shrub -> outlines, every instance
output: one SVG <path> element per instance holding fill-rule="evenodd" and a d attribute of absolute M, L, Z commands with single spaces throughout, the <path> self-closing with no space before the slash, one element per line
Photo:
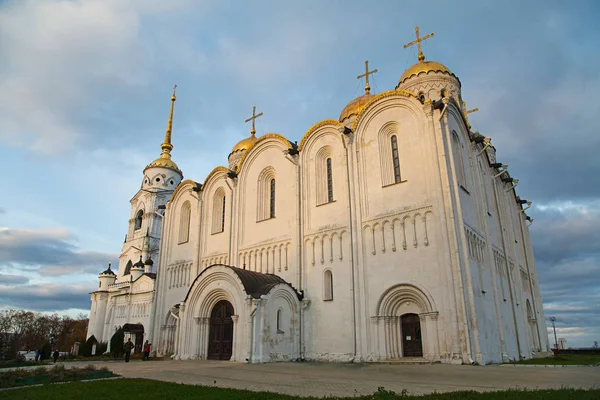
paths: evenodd
<path fill-rule="evenodd" d="M 41 353 L 43 357 L 44 360 L 48 360 L 51 356 L 52 350 L 52 345 L 48 342 L 47 342 L 42 346 L 41 351 L 42 349 Z"/>
<path fill-rule="evenodd" d="M 98 356 L 103 355 L 106 351 L 108 347 L 108 343 L 106 342 L 99 342 L 98 344 L 97 342 L 96 353 L 95 355 Z"/>
<path fill-rule="evenodd" d="M 124 351 L 123 347 L 124 341 L 124 333 L 122 329 L 123 328 L 119 328 L 112 337 L 110 341 L 111 347 L 111 354 L 116 358 L 120 357 L 124 355 Z"/>
<path fill-rule="evenodd" d="M 90 357 L 92 351 L 93 345 L 98 342 L 97 341 L 94 335 L 92 335 L 81 345 L 79 351 L 79 355 L 86 357 Z"/>

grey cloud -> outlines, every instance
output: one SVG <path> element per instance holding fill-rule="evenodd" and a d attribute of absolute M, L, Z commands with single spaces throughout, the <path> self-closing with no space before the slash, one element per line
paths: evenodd
<path fill-rule="evenodd" d="M 0 304 L 13 308 L 18 308 L 39 311 L 59 311 L 76 308 L 85 310 L 90 308 L 89 290 L 82 285 L 62 284 L 42 284 L 38 285 L 29 285 L 16 287 L 6 286 L 0 286 Z"/>
<path fill-rule="evenodd" d="M 570 210 L 560 211 L 554 208 L 544 210 L 537 208 L 531 213 L 535 218 L 535 222 L 530 228 L 535 252 L 536 260 L 547 263 L 558 262 L 563 259 L 582 258 L 593 256 L 600 257 L 600 228 L 600 206 L 591 204 L 582 206 L 585 210 Z"/>
<path fill-rule="evenodd" d="M 66 231 L 60 230 L 33 230 L 0 228 L 0 265 L 5 265 L 17 268 L 32 270 L 39 270 L 39 274 L 53 276 L 77 273 L 89 273 L 96 274 L 105 268 L 108 261 L 118 259 L 118 254 L 87 251 L 80 250 L 73 242 L 74 237 Z"/>
<path fill-rule="evenodd" d="M 29 278 L 19 275 L 4 274 L 0 273 L 0 285 L 21 285 L 25 284 L 29 282 Z"/>
<path fill-rule="evenodd" d="M 596 335 L 600 330 L 600 313 L 597 306 L 600 302 L 600 236 L 597 227 L 600 222 L 600 208 L 597 203 L 582 204 L 575 206 L 568 203 L 558 203 L 554 206 L 535 210 L 535 222 L 530 230 L 535 253 L 540 286 L 546 317 L 556 317 L 557 335 L 567 336 L 569 346 L 590 346 L 594 340 L 600 340 Z"/>

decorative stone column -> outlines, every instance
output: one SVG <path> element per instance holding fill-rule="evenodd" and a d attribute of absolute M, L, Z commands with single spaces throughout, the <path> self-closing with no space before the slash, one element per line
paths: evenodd
<path fill-rule="evenodd" d="M 239 315 L 232 315 L 231 317 L 233 322 L 233 326 L 232 345 L 232 354 L 231 361 L 239 361 L 239 356 L 238 358 L 236 352 L 237 350 L 237 346 L 238 338 L 237 340 L 238 333 L 237 328 L 237 324 L 239 317 Z"/>
<path fill-rule="evenodd" d="M 372 326 L 372 354 L 367 356 L 368 361 L 380 361 L 382 358 L 382 348 L 381 350 L 382 337 L 381 330 L 379 322 L 380 316 L 373 316 L 370 318 Z"/>
<path fill-rule="evenodd" d="M 192 354 L 193 354 L 191 358 L 196 359 L 200 359 L 201 345 L 200 337 L 202 336 L 200 335 L 201 329 L 201 323 L 202 317 L 198 316 L 193 316 L 194 320 L 196 324 L 195 326 L 196 340 L 194 344 L 195 349 L 194 350 Z"/>

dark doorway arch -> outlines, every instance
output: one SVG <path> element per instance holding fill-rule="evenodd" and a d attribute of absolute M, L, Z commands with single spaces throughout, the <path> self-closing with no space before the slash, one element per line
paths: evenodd
<path fill-rule="evenodd" d="M 129 333 L 131 338 L 133 338 L 134 346 L 134 353 L 138 353 L 142 351 L 143 340 L 144 336 L 144 328 L 142 324 L 135 324 L 127 323 L 123 325 L 123 333 Z"/>
<path fill-rule="evenodd" d="M 411 314 L 405 314 L 401 316 L 401 326 L 403 349 L 403 357 L 423 357 L 421 333 L 420 319 L 417 314 L 409 313 Z"/>
<path fill-rule="evenodd" d="M 233 321 L 232 317 L 234 310 L 230 302 L 221 299 L 213 308 L 211 313 L 209 335 L 207 358 L 215 360 L 230 360 L 232 355 L 233 335 Z"/>

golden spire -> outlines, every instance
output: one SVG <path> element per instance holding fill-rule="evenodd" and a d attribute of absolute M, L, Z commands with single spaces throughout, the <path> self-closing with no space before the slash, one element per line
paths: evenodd
<path fill-rule="evenodd" d="M 362 77 L 366 77 L 365 94 L 370 94 L 369 75 L 370 75 L 375 73 L 379 71 L 377 69 L 370 71 L 369 72 L 368 61 L 369 60 L 365 61 L 365 73 L 361 75 L 357 76 L 357 79 L 361 79 Z"/>
<path fill-rule="evenodd" d="M 404 48 L 408 48 L 408 47 L 413 45 L 416 44 L 418 45 L 418 59 L 420 62 L 424 62 L 425 58 L 423 54 L 422 49 L 421 42 L 429 38 L 434 36 L 433 32 L 425 36 L 421 37 L 419 35 L 419 28 L 417 25 L 415 28 L 416 38 L 416 40 L 404 45 Z"/>
<path fill-rule="evenodd" d="M 255 127 L 255 120 L 259 117 L 263 115 L 262 111 L 258 114 L 254 113 L 256 112 L 256 106 L 253 106 L 253 112 L 252 117 L 249 118 L 245 120 L 246 123 L 250 121 L 252 121 L 251 134 L 251 136 L 254 136 L 256 132 Z"/>
<path fill-rule="evenodd" d="M 173 118 L 174 104 L 176 100 L 176 91 L 177 85 L 174 85 L 173 94 L 171 98 L 172 104 L 171 103 L 170 113 L 169 117 L 164 141 L 161 145 L 162 152 L 160 156 L 161 158 L 165 158 L 170 159 L 171 157 L 170 152 L 173 148 L 173 145 L 171 144 L 172 124 Z"/>

